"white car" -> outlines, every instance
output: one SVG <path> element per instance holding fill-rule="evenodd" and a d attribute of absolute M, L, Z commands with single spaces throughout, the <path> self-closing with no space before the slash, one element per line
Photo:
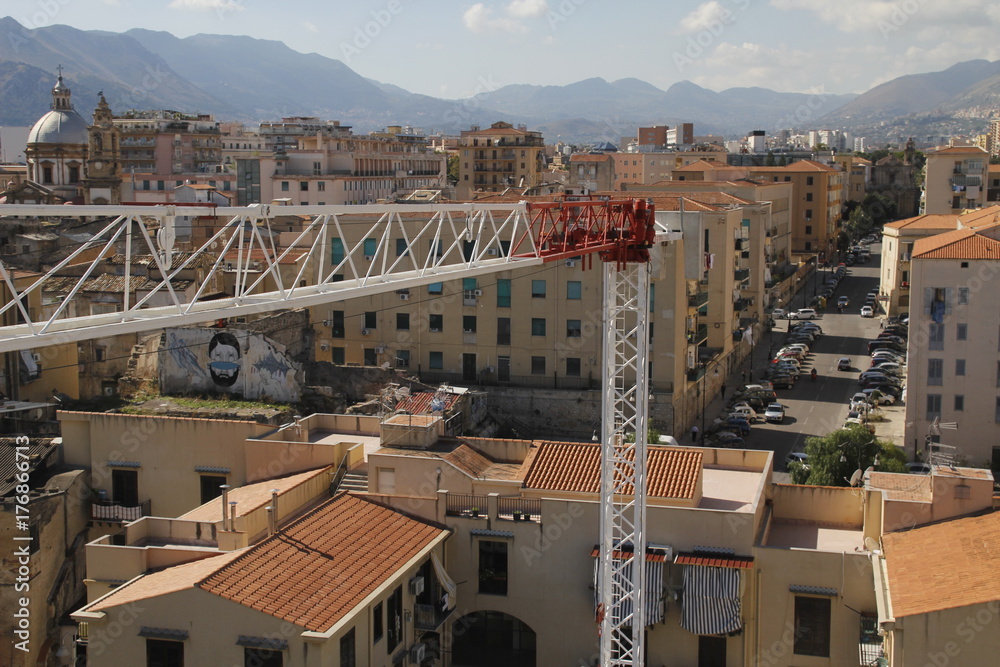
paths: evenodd
<path fill-rule="evenodd" d="M 860 313 L 861 317 L 865 317 L 869 318 L 874 317 L 874 311 L 872 307 L 867 305 L 862 307 Z"/>
<path fill-rule="evenodd" d="M 808 457 L 806 453 L 802 452 L 791 452 L 785 456 L 785 462 L 786 470 L 792 464 L 800 464 L 804 470 L 809 470 L 808 462 Z"/>
<path fill-rule="evenodd" d="M 871 388 L 862 391 L 869 396 L 869 400 L 880 405 L 890 405 L 894 403 L 896 399 L 893 395 L 880 391 L 877 399 L 873 398 L 875 390 L 877 389 Z"/>
<path fill-rule="evenodd" d="M 741 405 L 737 405 L 732 408 L 728 416 L 731 417 L 741 417 L 745 419 L 750 423 L 753 423 L 758 420 L 758 414 L 748 405 L 745 404 Z"/>
<path fill-rule="evenodd" d="M 785 310 L 781 308 L 775 308 L 772 312 L 771 317 L 776 320 L 786 318 L 787 314 Z"/>
<path fill-rule="evenodd" d="M 785 407 L 779 403 L 770 403 L 767 407 L 764 413 L 764 418 L 766 422 L 782 423 L 785 415 Z"/>
<path fill-rule="evenodd" d="M 815 309 L 811 308 L 802 308 L 788 315 L 789 319 L 806 320 L 811 320 L 817 318 L 817 313 Z"/>

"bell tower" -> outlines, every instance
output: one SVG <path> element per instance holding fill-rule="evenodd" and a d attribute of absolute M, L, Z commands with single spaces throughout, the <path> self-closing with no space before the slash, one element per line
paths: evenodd
<path fill-rule="evenodd" d="M 112 112 L 103 94 L 100 93 L 99 103 L 93 114 L 93 124 L 88 129 L 88 158 L 86 164 L 86 175 L 83 181 L 86 204 L 107 204 L 116 205 L 121 203 L 121 190 L 122 180 L 120 156 L 120 129 L 114 125 Z"/>

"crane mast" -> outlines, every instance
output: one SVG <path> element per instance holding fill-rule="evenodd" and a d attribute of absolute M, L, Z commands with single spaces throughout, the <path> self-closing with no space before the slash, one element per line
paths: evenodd
<path fill-rule="evenodd" d="M 87 217 L 104 219 L 104 228 L 42 276 L 19 286 L 12 271 L 0 261 L 0 283 L 6 290 L 6 303 L 0 304 L 1 321 L 18 321 L 0 328 L 0 353 L 161 328 L 211 322 L 227 317 L 314 306 L 442 281 L 487 274 L 578 257 L 590 268 L 598 257 L 603 275 L 600 535 L 596 613 L 600 635 L 601 667 L 643 666 L 646 607 L 650 602 L 644 585 L 648 379 L 649 248 L 658 242 L 679 239 L 681 234 L 656 227 L 652 204 L 642 200 L 587 200 L 503 204 L 483 204 L 217 208 L 205 206 L 72 206 L 0 205 L 0 217 Z M 103 260 L 113 254 L 128 274 L 135 261 L 152 261 L 161 280 L 141 297 L 131 298 L 126 288 L 123 312 L 67 318 L 66 307 Z M 173 290 L 173 280 L 197 258 L 210 258 L 212 274 L 225 267 L 233 273 L 233 295 L 202 299 L 205 285 L 185 301 Z M 29 301 L 40 296 L 45 281 L 76 260 L 87 267 L 62 304 L 46 319 L 33 319 Z M 173 261 L 174 224 L 176 217 L 230 219 L 183 261 Z M 282 252 L 273 245 L 270 220 L 278 215 L 307 216 L 310 220 L 292 244 Z M 352 220 L 367 227 L 361 241 L 345 245 L 344 227 Z M 297 270 L 288 276 L 281 266 L 293 247 L 303 248 Z M 404 224 L 404 216 L 421 218 L 415 232 Z M 401 234 L 406 248 L 391 244 Z M 335 242 L 341 253 L 329 260 Z"/>

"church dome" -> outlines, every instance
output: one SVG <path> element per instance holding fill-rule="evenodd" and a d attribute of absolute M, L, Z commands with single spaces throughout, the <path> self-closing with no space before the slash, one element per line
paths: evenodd
<path fill-rule="evenodd" d="M 57 144 L 88 145 L 88 123 L 74 110 L 71 101 L 71 90 L 64 84 L 61 74 L 52 90 L 53 100 L 51 110 L 41 117 L 30 130 L 27 144 Z"/>
<path fill-rule="evenodd" d="M 37 121 L 29 133 L 27 143 L 62 144 L 87 145 L 88 141 L 88 124 L 75 110 L 53 110 L 48 112 Z"/>

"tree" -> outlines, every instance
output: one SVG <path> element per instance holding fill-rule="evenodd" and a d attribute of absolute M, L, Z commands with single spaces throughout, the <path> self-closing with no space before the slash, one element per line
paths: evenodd
<path fill-rule="evenodd" d="M 901 473 L 905 472 L 905 457 L 901 449 L 890 442 L 877 440 L 864 426 L 854 426 L 837 430 L 823 437 L 811 437 L 806 440 L 805 452 L 809 462 L 805 465 L 793 463 L 788 466 L 794 483 L 823 486 L 848 486 L 855 471 L 873 468 L 878 471 Z M 875 466 L 876 456 L 879 462 Z"/>
<path fill-rule="evenodd" d="M 765 158 L 764 166 L 771 167 L 776 166 L 776 162 L 773 150 L 768 149 L 767 154 Z"/>
<path fill-rule="evenodd" d="M 450 184 L 455 185 L 459 183 L 459 173 L 460 159 L 458 155 L 449 155 L 447 159 L 447 177 Z"/>

